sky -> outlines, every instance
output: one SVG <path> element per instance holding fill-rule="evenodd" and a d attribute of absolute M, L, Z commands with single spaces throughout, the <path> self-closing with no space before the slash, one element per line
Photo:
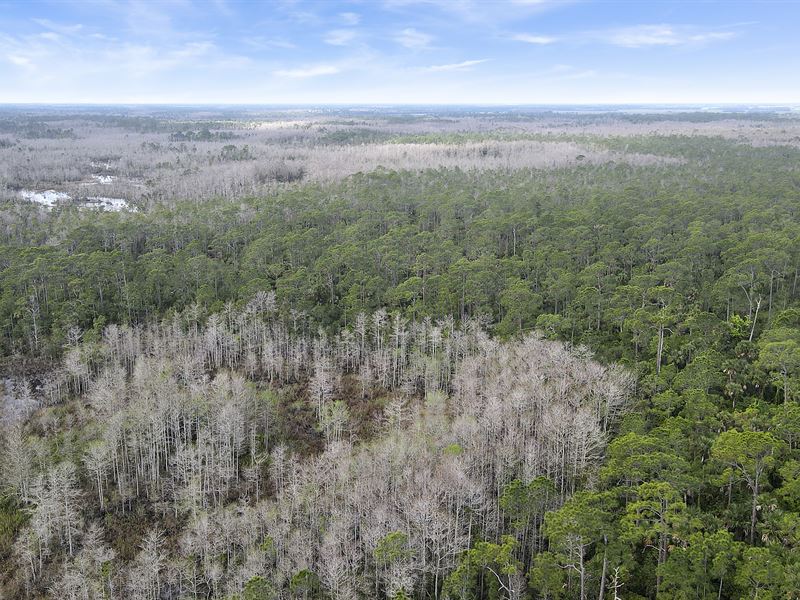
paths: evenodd
<path fill-rule="evenodd" d="M 727 1 L 419 0 L 273 0 L 162 0 L 0 1 L 0 103 L 345 104 L 476 104 L 487 105 L 679 103 L 722 104 L 800 104 L 800 1 Z"/>

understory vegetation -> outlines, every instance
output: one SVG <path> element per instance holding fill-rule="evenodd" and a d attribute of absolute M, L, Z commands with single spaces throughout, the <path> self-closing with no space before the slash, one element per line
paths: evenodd
<path fill-rule="evenodd" d="M 589 119 L 558 127 L 549 119 L 503 123 L 462 116 L 457 128 L 412 120 L 410 125 L 343 123 L 316 133 L 312 151 L 341 168 L 329 178 L 310 162 L 281 176 L 243 125 L 137 119 L 112 123 L 184 143 L 219 144 L 213 164 L 249 164 L 280 184 L 259 195 L 249 188 L 201 201 L 187 190 L 131 211 L 87 213 L 67 204 L 46 208 L 11 198 L 0 206 L 0 342 L 3 396 L 0 406 L 0 596 L 27 598 L 224 598 L 229 600 L 370 598 L 475 599 L 798 598 L 800 572 L 800 150 L 789 138 L 797 124 L 785 117 L 759 117 L 757 138 L 742 138 L 754 120 L 688 115 L 663 116 L 664 132 L 646 130 L 661 118 Z M 43 120 L 23 123 L 3 153 L 43 136 L 67 143 L 81 129 Z M 408 148 L 433 148 L 410 160 Z"/>

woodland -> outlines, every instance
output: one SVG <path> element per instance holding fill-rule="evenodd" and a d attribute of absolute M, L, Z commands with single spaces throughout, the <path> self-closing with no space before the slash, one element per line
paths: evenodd
<path fill-rule="evenodd" d="M 800 599 L 800 119 L 795 113 L 634 112 L 300 109 L 5 109 L 0 110 L 0 599 L 451 600 Z M 103 207 L 90 199 L 102 196 L 121 200 Z"/>

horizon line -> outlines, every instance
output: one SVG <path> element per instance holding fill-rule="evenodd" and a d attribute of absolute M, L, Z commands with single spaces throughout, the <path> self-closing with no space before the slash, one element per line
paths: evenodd
<path fill-rule="evenodd" d="M 738 107 L 800 108 L 800 101 L 775 102 L 733 101 L 718 102 L 708 101 L 664 102 L 607 102 L 603 101 L 593 102 L 546 102 L 502 103 L 426 102 L 253 102 L 216 102 L 212 101 L 194 102 L 161 101 L 157 102 L 141 101 L 123 101 L 51 102 L 29 101 L 0 101 L 0 107 L 34 106 L 51 107 L 69 107 L 74 106 L 85 107 L 108 106 L 161 106 L 194 107 L 315 107 L 462 107 L 489 108 L 500 107 L 504 108 L 527 107 L 593 107 L 602 106 L 625 107 L 719 107 L 733 108 Z"/>

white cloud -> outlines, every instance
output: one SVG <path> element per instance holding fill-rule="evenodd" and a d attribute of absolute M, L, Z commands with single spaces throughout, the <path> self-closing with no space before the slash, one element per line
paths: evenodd
<path fill-rule="evenodd" d="M 554 43 L 559 39 L 554 37 L 549 36 L 525 34 L 517 34 L 512 36 L 512 40 L 531 44 L 540 45 L 546 45 Z"/>
<path fill-rule="evenodd" d="M 210 41 L 200 39 L 165 45 L 159 45 L 149 42 L 122 42 L 103 36 L 88 35 L 73 38 L 50 32 L 18 36 L 5 36 L 0 33 L 0 59 L 37 76 L 26 80 L 33 87 L 49 82 L 56 86 L 59 82 L 74 85 L 87 79 L 94 79 L 111 81 L 121 77 L 127 80 L 149 77 L 165 72 L 179 73 L 186 71 L 230 70 L 253 65 L 248 57 L 226 52 Z"/>
<path fill-rule="evenodd" d="M 564 41 L 580 42 L 600 42 L 628 48 L 655 47 L 671 47 L 695 45 L 701 45 L 712 42 L 729 40 L 736 36 L 735 32 L 728 30 L 702 30 L 696 27 L 684 25 L 656 24 L 645 24 L 634 26 L 554 36 L 521 33 L 509 36 L 511 40 L 537 45 L 546 45 Z"/>
<path fill-rule="evenodd" d="M 126 44 L 109 51 L 107 57 L 110 63 L 119 65 L 126 72 L 136 76 L 141 77 L 164 71 L 179 69 L 194 68 L 201 65 L 208 66 L 235 66 L 238 61 L 240 65 L 247 62 L 247 58 L 230 56 L 221 53 L 213 43 L 206 41 L 198 41 L 188 43 L 169 49 L 158 48 L 148 44 Z"/>
<path fill-rule="evenodd" d="M 419 50 L 428 48 L 434 38 L 430 35 L 412 28 L 406 28 L 393 37 L 394 41 L 403 46 L 409 49 Z"/>
<path fill-rule="evenodd" d="M 352 30 L 341 29 L 339 30 L 333 30 L 327 33 L 323 39 L 324 42 L 330 45 L 341 46 L 349 45 L 356 37 L 356 32 Z"/>
<path fill-rule="evenodd" d="M 16 66 L 24 68 L 29 68 L 33 66 L 31 58 L 14 54 L 9 54 L 5 57 L 8 61 Z"/>
<path fill-rule="evenodd" d="M 361 20 L 361 16 L 359 14 L 351 12 L 344 12 L 339 14 L 339 16 L 345 25 L 353 26 L 359 24 Z"/>
<path fill-rule="evenodd" d="M 419 5 L 427 8 L 431 7 L 458 17 L 464 20 L 474 22 L 488 22 L 513 21 L 519 17 L 538 13 L 568 4 L 575 0 L 429 0 L 383 0 L 383 5 L 388 9 L 401 9 Z"/>
<path fill-rule="evenodd" d="M 274 75 L 285 78 L 296 79 L 302 79 L 328 75 L 333 75 L 338 73 L 342 70 L 334 65 L 316 65 L 303 68 L 291 69 L 284 69 L 273 71 Z"/>
<path fill-rule="evenodd" d="M 65 35 L 73 35 L 79 33 L 83 28 L 82 24 L 69 25 L 56 23 L 47 19 L 33 19 L 33 21 L 45 29 Z"/>
<path fill-rule="evenodd" d="M 635 48 L 653 46 L 673 46 L 694 45 L 717 41 L 723 41 L 735 37 L 735 33 L 731 31 L 701 31 L 691 27 L 683 26 L 676 26 L 665 24 L 657 24 L 655 25 L 641 25 L 610 30 L 596 34 L 599 39 L 608 43 L 622 47 Z"/>
<path fill-rule="evenodd" d="M 469 60 L 458 63 L 435 65 L 424 68 L 423 70 L 429 72 L 437 72 L 460 71 L 470 70 L 472 67 L 488 61 L 488 59 L 480 59 L 478 60 Z"/>
<path fill-rule="evenodd" d="M 307 25 L 318 25 L 322 23 L 322 20 L 317 13 L 307 10 L 290 10 L 286 13 L 286 17 L 291 21 L 298 24 Z M 295 4 L 291 2 L 285 3 L 277 3 L 278 10 L 282 10 L 295 6 Z"/>
<path fill-rule="evenodd" d="M 242 39 L 242 42 L 246 45 L 257 50 L 261 50 L 277 48 L 286 49 L 293 49 L 297 47 L 296 44 L 283 39 L 261 37 L 260 35 L 255 37 L 247 37 Z"/>

